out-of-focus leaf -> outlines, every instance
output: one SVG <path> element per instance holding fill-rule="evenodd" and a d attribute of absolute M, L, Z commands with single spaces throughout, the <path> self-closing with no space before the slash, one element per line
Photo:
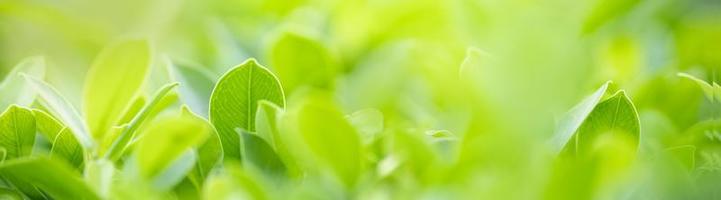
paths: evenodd
<path fill-rule="evenodd" d="M 601 100 L 603 96 L 606 92 L 609 86 L 610 82 L 604 84 L 592 94 L 584 99 L 584 100 L 573 108 L 561 118 L 557 126 L 556 130 L 552 139 L 550 140 L 554 153 L 560 152 L 567 144 L 572 137 Z"/>
<path fill-rule="evenodd" d="M 49 110 L 52 115 L 56 117 L 67 126 L 74 135 L 78 142 L 86 149 L 93 149 L 96 145 L 88 130 L 87 126 L 80 116 L 76 109 L 51 86 L 42 80 L 28 76 L 24 76 L 30 85 L 34 88 L 41 100 L 41 104 Z"/>
<path fill-rule="evenodd" d="M 208 117 L 208 109 L 209 101 L 215 82 L 215 76 L 208 69 L 193 66 L 174 63 L 169 63 L 172 61 L 168 60 L 166 66 L 167 66 L 172 80 L 182 84 L 179 88 L 179 94 L 181 101 L 189 106 L 194 111 L 204 117 Z"/>
<path fill-rule="evenodd" d="M 12 105 L 0 115 L 0 147 L 5 148 L 5 160 L 9 160 L 31 155 L 35 140 L 35 134 L 36 130 L 35 119 L 30 110 L 14 105 Z"/>
<path fill-rule="evenodd" d="M 22 200 L 24 199 L 22 195 L 22 194 L 10 189 L 4 188 L 0 188 L 0 199 L 7 200 Z"/>
<path fill-rule="evenodd" d="M 0 172 L 5 176 L 10 176 L 19 181 L 31 183 L 55 199 L 100 199 L 97 195 L 83 180 L 78 173 L 74 171 L 68 166 L 61 162 L 47 158 L 41 157 L 27 158 L 8 161 L 0 165 Z"/>
<path fill-rule="evenodd" d="M 268 175 L 275 176 L 281 176 L 285 175 L 286 171 L 285 164 L 281 160 L 278 155 L 273 148 L 269 145 L 267 141 L 255 134 L 251 133 L 244 132 L 240 133 L 243 139 L 243 158 L 244 162 L 261 170 L 265 171 Z"/>
<path fill-rule="evenodd" d="M 583 156 L 595 151 L 595 148 L 598 148 L 599 142 L 603 142 L 609 138 L 621 138 L 628 141 L 634 149 L 638 147 L 640 129 L 638 116 L 636 109 L 631 101 L 626 95 L 624 91 L 619 91 L 611 97 L 598 104 L 588 116 L 576 133 L 566 145 L 562 153 L 567 153 L 571 155 L 579 156 Z"/>
<path fill-rule="evenodd" d="M 43 134 L 46 138 L 52 142 L 51 156 L 58 156 L 66 160 L 73 166 L 77 168 L 83 163 L 84 153 L 82 148 L 68 128 L 59 122 L 47 113 L 41 110 L 33 109 L 32 111 L 35 117 L 36 126 L 39 133 Z"/>
<path fill-rule="evenodd" d="M 138 129 L 147 119 L 153 115 L 152 113 L 160 103 L 172 89 L 179 85 L 178 83 L 172 83 L 166 85 L 157 91 L 152 100 L 140 110 L 140 111 L 120 133 L 115 139 L 104 156 L 112 161 L 118 160 Z"/>
<path fill-rule="evenodd" d="M 695 147 L 691 145 L 682 145 L 684 146 L 679 146 L 666 149 L 666 150 L 670 153 L 677 159 L 679 163 L 689 171 L 694 169 L 695 165 L 695 159 L 696 147 Z"/>
<path fill-rule="evenodd" d="M 40 78 L 43 78 L 45 73 L 45 58 L 37 56 L 39 57 L 29 57 L 24 59 L 18 64 L 11 71 L 0 84 L 0 94 L 3 94 L 0 98 L 0 108 L 5 108 L 12 104 L 17 104 L 23 106 L 29 106 L 34 99 L 35 95 L 34 91 L 30 87 L 20 76 L 20 74 L 24 74 Z"/>
<path fill-rule="evenodd" d="M 133 101 L 128 108 L 124 114 L 120 119 L 118 123 L 121 124 L 126 124 L 130 123 L 133 118 L 141 111 L 145 104 L 147 100 L 145 96 L 141 96 L 133 100 Z"/>
<path fill-rule="evenodd" d="M 114 164 L 110 161 L 106 159 L 101 158 L 99 159 L 90 161 L 85 164 L 84 176 L 84 180 L 89 186 L 93 188 L 98 195 L 103 198 L 107 198 L 110 192 L 115 172 L 115 168 Z"/>
<path fill-rule="evenodd" d="M 201 188 L 211 170 L 217 165 L 222 157 L 223 153 L 221 143 L 219 137 L 217 133 L 210 123 L 189 110 L 189 108 L 184 106 L 182 109 L 182 115 L 193 118 L 203 121 L 208 128 L 211 132 L 207 139 L 197 148 L 197 161 L 193 169 L 188 176 L 189 181 L 192 183 L 196 190 L 200 191 Z"/>
<path fill-rule="evenodd" d="M 240 145 L 241 139 L 238 134 L 239 130 L 255 132 L 255 116 L 258 106 L 258 101 L 263 100 L 269 101 L 281 107 L 285 107 L 285 99 L 283 91 L 277 78 L 270 71 L 259 65 L 254 59 L 250 59 L 227 72 L 218 82 L 213 91 L 210 101 L 210 121 L 217 128 L 222 144 L 224 151 L 224 155 L 226 159 L 240 159 Z"/>
<path fill-rule="evenodd" d="M 86 121 L 87 120 L 89 129 L 95 138 L 102 138 L 110 130 L 112 126 L 118 125 L 119 121 L 123 115 L 129 108 L 130 103 L 139 91 L 139 89 L 144 82 L 149 70 L 151 62 L 151 51 L 148 41 L 142 40 L 131 40 L 112 45 L 104 49 L 95 59 L 87 74 L 83 96 L 83 110 Z"/>
<path fill-rule="evenodd" d="M 283 109 L 271 102 L 266 100 L 260 100 L 258 103 L 258 109 L 256 113 L 255 126 L 257 135 L 267 141 L 270 146 L 274 149 L 282 148 L 280 142 L 279 137 L 281 137 L 277 126 L 277 122 L 280 114 L 282 115 Z"/>
<path fill-rule="evenodd" d="M 683 77 L 693 81 L 698 85 L 708 99 L 714 101 L 715 98 L 716 100 L 717 101 L 721 101 L 721 86 L 714 82 L 715 83 L 710 84 L 705 81 L 686 73 L 678 73 L 677 75 L 681 77 Z"/>
<path fill-rule="evenodd" d="M 350 187 L 354 185 L 358 179 L 360 171 L 362 167 L 361 160 L 362 156 L 361 151 L 361 143 L 360 138 L 353 127 L 345 118 L 342 112 L 337 108 L 328 94 L 321 93 L 319 94 L 310 94 L 305 100 L 297 112 L 297 130 L 303 143 L 307 145 L 312 158 L 313 163 L 318 163 L 322 169 L 326 168 L 342 182 L 345 186 Z"/>
<path fill-rule="evenodd" d="M 195 153 L 193 149 L 189 149 L 182 153 L 181 153 L 179 157 L 173 161 L 159 174 L 152 179 L 152 184 L 154 188 L 163 191 L 170 189 L 182 181 L 186 176 L 193 168 L 197 158 Z"/>
<path fill-rule="evenodd" d="M 198 145 L 205 140 L 211 132 L 211 130 L 204 121 L 191 117 L 180 115 L 182 116 L 172 116 L 159 119 L 156 123 L 151 124 L 145 132 L 140 140 L 134 150 L 135 156 L 135 162 L 138 166 L 138 171 L 139 175 L 147 180 L 154 179 L 160 175 L 185 153 L 193 147 Z"/>
<path fill-rule="evenodd" d="M 286 91 L 290 94 L 299 86 L 304 85 L 308 85 L 320 88 L 330 89 L 333 88 L 335 75 L 337 70 L 333 59 L 328 49 L 322 44 L 307 37 L 291 32 L 285 32 L 271 45 L 269 55 L 270 65 L 278 74 L 278 76 L 283 84 Z"/>
<path fill-rule="evenodd" d="M 286 135 L 282 135 L 279 129 L 279 121 L 285 112 L 282 108 L 269 101 L 261 100 L 258 104 L 258 110 L 256 114 L 256 135 L 266 141 L 285 166 L 286 172 L 292 177 L 296 177 L 300 174 L 301 170 L 293 158 L 286 140 Z"/>
<path fill-rule="evenodd" d="M 588 33 L 592 32 L 596 30 L 601 26 L 610 21 L 628 12 L 636 5 L 642 1 L 638 0 L 596 0 L 594 6 L 590 13 L 586 18 L 583 25 L 583 32 Z"/>
<path fill-rule="evenodd" d="M 210 177 L 203 191 L 203 199 L 254 199 L 261 200 L 268 199 L 268 195 L 266 193 L 271 191 L 266 191 L 260 183 L 253 177 L 243 171 L 238 164 L 227 164 L 224 168 L 226 173 L 219 175 Z"/>
<path fill-rule="evenodd" d="M 375 135 L 383 131 L 384 125 L 384 121 L 383 115 L 379 110 L 373 109 L 364 109 L 355 112 L 347 116 L 348 121 L 352 124 L 361 135 L 363 140 L 362 140 L 364 144 L 368 144 L 375 139 Z"/>

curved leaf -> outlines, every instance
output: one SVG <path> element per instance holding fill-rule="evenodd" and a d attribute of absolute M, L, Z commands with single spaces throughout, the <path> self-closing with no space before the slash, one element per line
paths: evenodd
<path fill-rule="evenodd" d="M 594 151 L 597 147 L 600 140 L 605 140 L 608 136 L 625 141 L 632 145 L 635 150 L 638 146 L 640 130 L 640 123 L 636 109 L 633 104 L 623 91 L 620 91 L 609 98 L 598 104 L 583 123 L 571 140 L 564 148 L 563 152 L 573 155 L 583 155 Z"/>
<path fill-rule="evenodd" d="M 122 153 L 135 134 L 136 130 L 140 127 L 147 118 L 151 116 L 151 113 L 154 109 L 165 96 L 174 88 L 180 84 L 176 83 L 172 83 L 164 86 L 160 89 L 156 93 L 151 101 L 140 110 L 138 114 L 134 117 L 126 127 L 121 130 L 120 134 L 113 142 L 104 156 L 112 161 L 115 161 L 119 159 Z"/>
<path fill-rule="evenodd" d="M 6 162 L 0 165 L 0 173 L 5 176 L 13 177 L 14 180 L 33 184 L 38 188 L 45 192 L 55 199 L 83 199 L 88 200 L 95 199 L 99 199 L 95 192 L 83 181 L 79 174 L 63 163 L 48 158 L 40 157 L 33 157 L 35 158 L 19 159 Z"/>
<path fill-rule="evenodd" d="M 193 147 L 201 144 L 212 131 L 203 121 L 196 118 L 181 115 L 162 118 L 155 123 L 151 124 L 145 132 L 135 148 L 134 151 L 140 175 L 145 178 L 150 179 L 154 178 L 159 175 L 183 154 Z"/>
<path fill-rule="evenodd" d="M 174 80 L 183 84 L 179 87 L 179 95 L 181 100 L 190 107 L 190 108 L 204 117 L 208 117 L 208 106 L 211 93 L 215 84 L 215 76 L 208 70 L 203 68 L 180 64 L 171 63 L 168 59 L 167 67 L 171 78 Z"/>
<path fill-rule="evenodd" d="M 38 133 L 43 135 L 52 142 L 51 156 L 59 156 L 61 157 L 70 163 L 75 167 L 79 167 L 82 163 L 84 158 L 83 157 L 84 153 L 82 148 L 68 128 L 67 128 L 47 113 L 41 110 L 33 109 L 32 111 L 34 115 Z"/>
<path fill-rule="evenodd" d="M 36 130 L 35 119 L 29 109 L 19 107 L 15 105 L 12 105 L 0 115 L 0 147 L 5 148 L 5 160 L 9 160 L 31 155 L 35 140 L 35 134 Z"/>
<path fill-rule="evenodd" d="M 581 103 L 578 104 L 567 113 L 563 116 L 559 122 L 553 137 L 550 141 L 554 153 L 559 153 L 562 149 L 569 141 L 589 115 L 601 100 L 603 96 L 607 91 L 610 83 L 610 81 L 604 84 L 592 94 L 584 99 Z"/>
<path fill-rule="evenodd" d="M 0 108 L 4 108 L 12 104 L 17 104 L 23 106 L 28 106 L 33 102 L 35 94 L 30 87 L 20 76 L 20 74 L 25 74 L 43 79 L 45 72 L 45 58 L 38 56 L 30 57 L 24 59 L 18 64 L 12 70 L 0 84 L 0 94 L 4 94 L 0 98 Z"/>
<path fill-rule="evenodd" d="M 211 132 L 211 133 L 202 145 L 197 148 L 197 161 L 193 169 L 188 176 L 188 178 L 192 184 L 196 187 L 197 191 L 201 189 L 204 182 L 207 177 L 209 172 L 218 164 L 223 154 L 222 149 L 221 142 L 217 133 L 210 123 L 205 120 L 189 110 L 189 108 L 184 106 L 182 109 L 182 115 L 200 120 L 204 122 Z"/>
<path fill-rule="evenodd" d="M 50 113 L 55 116 L 68 127 L 80 144 L 86 149 L 92 149 L 95 147 L 95 143 L 90 134 L 85 123 L 80 116 L 76 109 L 51 86 L 42 80 L 29 76 L 25 76 L 26 79 L 35 90 L 40 98 L 42 105 L 47 108 Z"/>
<path fill-rule="evenodd" d="M 148 73 L 151 62 L 151 51 L 148 42 L 144 40 L 133 40 L 116 44 L 105 48 L 95 59 L 87 74 L 83 96 L 83 112 L 88 124 L 89 129 L 95 138 L 102 138 L 112 127 L 116 125 L 138 92 Z"/>
<path fill-rule="evenodd" d="M 313 162 L 321 163 L 321 167 L 328 167 L 336 177 L 338 177 L 346 186 L 350 186 L 354 185 L 358 178 L 361 168 L 361 142 L 359 137 L 352 125 L 346 120 L 343 114 L 339 109 L 335 107 L 331 97 L 327 94 L 310 95 L 297 112 L 297 130 L 303 143 L 307 146 L 310 151 Z"/>
<path fill-rule="evenodd" d="M 337 71 L 330 53 L 328 49 L 322 44 L 307 37 L 291 32 L 284 32 L 272 45 L 269 55 L 270 65 L 277 73 L 286 90 L 290 93 L 300 86 L 304 85 L 308 85 L 320 88 L 332 88 L 334 84 L 334 77 Z"/>
<path fill-rule="evenodd" d="M 269 71 L 260 65 L 253 59 L 249 59 L 242 64 L 232 69 L 223 76 L 218 82 L 211 95 L 210 104 L 210 121 L 217 128 L 222 144 L 226 158 L 240 159 L 240 138 L 236 130 L 255 131 L 255 115 L 257 111 L 258 101 L 265 100 L 272 102 L 282 107 L 285 107 L 285 100 L 282 88 L 277 78 Z"/>

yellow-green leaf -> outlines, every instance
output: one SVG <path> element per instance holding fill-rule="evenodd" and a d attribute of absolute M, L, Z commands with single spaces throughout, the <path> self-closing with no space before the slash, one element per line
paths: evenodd
<path fill-rule="evenodd" d="M 151 62 L 151 52 L 148 41 L 143 40 L 131 40 L 112 45 L 104 49 L 95 59 L 87 74 L 83 97 L 83 111 L 90 131 L 95 138 L 102 138 L 104 134 L 117 124 L 135 97 L 144 81 L 148 73 Z"/>
<path fill-rule="evenodd" d="M 24 108 L 14 105 L 12 105 L 0 115 L 0 147 L 5 148 L 5 161 L 31 155 L 35 137 L 36 128 L 35 119 L 29 109 Z"/>
<path fill-rule="evenodd" d="M 20 181 L 32 184 L 46 193 L 54 199 L 82 199 L 86 200 L 99 199 L 97 195 L 83 180 L 77 172 L 73 171 L 71 167 L 62 162 L 47 158 L 41 157 L 33 157 L 4 162 L 0 167 L 0 173 L 4 176 L 13 177 L 13 180 Z"/>

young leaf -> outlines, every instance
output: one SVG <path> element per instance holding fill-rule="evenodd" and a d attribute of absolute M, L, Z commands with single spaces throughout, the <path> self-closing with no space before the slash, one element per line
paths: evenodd
<path fill-rule="evenodd" d="M 139 175 L 149 180 L 154 178 L 159 175 L 184 153 L 193 147 L 201 144 L 207 137 L 211 133 L 211 129 L 203 121 L 196 118 L 182 116 L 173 116 L 159 119 L 156 123 L 151 124 L 138 143 L 135 149 L 135 157 L 138 169 Z"/>
<path fill-rule="evenodd" d="M 87 74 L 83 97 L 83 112 L 89 128 L 92 134 L 95 138 L 102 138 L 111 128 L 117 124 L 124 112 L 135 97 L 144 81 L 148 73 L 151 62 L 151 51 L 148 42 L 144 40 L 132 40 L 116 44 L 105 48 L 95 59 Z"/>
<path fill-rule="evenodd" d="M 679 73 L 677 74 L 679 77 L 683 77 L 693 81 L 698 84 L 701 89 L 706 97 L 710 100 L 714 101 L 714 99 L 721 101 L 721 86 L 714 82 L 713 85 L 710 84 L 705 81 L 686 73 Z"/>
<path fill-rule="evenodd" d="M 286 106 L 283 91 L 279 82 L 275 76 L 269 71 L 260 65 L 253 59 L 249 59 L 243 63 L 227 72 L 218 82 L 211 95 L 210 104 L 210 121 L 217 128 L 222 144 L 226 158 L 233 159 L 240 159 L 240 138 L 236 130 L 240 129 L 251 132 L 255 131 L 255 115 L 257 111 L 258 101 L 266 100 L 282 107 Z"/>
<path fill-rule="evenodd" d="M 204 188 L 203 193 L 203 199 L 231 199 L 235 198 L 244 199 L 253 199 L 262 200 L 269 199 L 268 195 L 263 186 L 262 183 L 242 169 L 238 164 L 228 164 L 223 168 L 225 169 L 224 174 L 210 177 L 207 184 Z"/>
<path fill-rule="evenodd" d="M 383 114 L 379 110 L 375 109 L 364 109 L 355 112 L 347 116 L 348 121 L 356 128 L 361 135 L 363 140 L 363 144 L 370 144 L 374 139 L 376 134 L 380 133 L 383 129 L 384 125 L 383 118 Z"/>
<path fill-rule="evenodd" d="M 67 161 L 75 167 L 79 167 L 83 161 L 83 150 L 82 148 L 68 128 L 67 128 L 47 113 L 41 110 L 33 109 L 32 111 L 34 115 L 37 128 L 37 131 L 52 142 L 51 156 L 59 156 Z"/>
<path fill-rule="evenodd" d="M 193 169 L 188 176 L 189 181 L 195 186 L 197 190 L 200 190 L 211 169 L 213 169 L 219 162 L 223 154 L 220 140 L 218 134 L 209 122 L 195 114 L 190 111 L 188 107 L 182 106 L 182 116 L 193 118 L 197 120 L 203 121 L 208 128 L 211 132 L 210 134 L 203 144 L 198 147 L 197 152 L 197 161 Z"/>
<path fill-rule="evenodd" d="M 35 140 L 35 135 L 36 129 L 35 120 L 32 113 L 29 109 L 19 107 L 15 105 L 12 105 L 0 115 L 0 147 L 5 148 L 5 160 L 9 160 L 31 155 Z"/>
<path fill-rule="evenodd" d="M 89 184 L 100 197 L 107 198 L 110 192 L 111 186 L 113 181 L 113 177 L 115 173 L 115 168 L 114 164 L 110 161 L 106 159 L 101 158 L 96 160 L 92 160 L 86 163 L 84 173 L 84 181 Z"/>
<path fill-rule="evenodd" d="M 614 138 L 621 139 L 629 142 L 635 150 L 638 146 L 640 130 L 640 123 L 636 109 L 630 100 L 623 91 L 619 91 L 611 97 L 598 104 L 588 116 L 569 143 L 566 144 L 563 151 L 572 155 L 584 155 L 593 151 L 598 146 L 598 142 L 611 134 Z"/>
<path fill-rule="evenodd" d="M 271 102 L 263 100 L 258 102 L 258 110 L 256 114 L 256 135 L 266 142 L 275 153 L 274 154 L 279 157 L 280 161 L 284 164 L 288 174 L 294 177 L 300 175 L 300 171 L 295 160 L 293 159 L 288 146 L 281 137 L 281 133 L 278 126 L 279 126 L 278 122 L 284 113 L 283 109 Z"/>
<path fill-rule="evenodd" d="M 180 84 L 176 83 L 172 83 L 166 85 L 157 91 L 152 100 L 140 110 L 140 111 L 130 122 L 126 127 L 122 129 L 119 136 L 114 140 L 112 144 L 106 152 L 105 157 L 111 160 L 111 161 L 115 161 L 119 159 L 122 153 L 135 134 L 136 130 L 140 127 L 147 118 L 151 116 L 151 113 L 156 107 L 163 98 L 174 88 Z"/>
<path fill-rule="evenodd" d="M 243 139 L 243 150 L 242 148 L 244 162 L 264 171 L 268 174 L 272 176 L 284 176 L 286 173 L 286 169 L 285 165 L 281 160 L 278 155 L 273 148 L 269 145 L 267 141 L 257 135 L 252 133 L 243 132 L 239 134 L 241 134 Z"/>
<path fill-rule="evenodd" d="M 92 149 L 95 147 L 95 143 L 90 134 L 84 121 L 80 116 L 76 109 L 53 88 L 53 87 L 41 80 L 30 76 L 25 76 L 28 83 L 34 88 L 41 100 L 41 104 L 49 110 L 52 115 L 58 117 L 58 119 L 66 125 L 75 136 L 78 142 L 86 149 Z"/>
<path fill-rule="evenodd" d="M 320 88 L 332 88 L 334 83 L 334 77 L 337 71 L 332 57 L 328 49 L 322 44 L 307 37 L 291 32 L 284 32 L 272 45 L 269 55 L 270 65 L 277 73 L 286 90 L 289 94 L 299 86 L 304 85 L 308 85 Z"/>
<path fill-rule="evenodd" d="M 0 165 L 0 173 L 5 176 L 13 177 L 13 180 L 31 183 L 55 199 L 84 199 L 88 200 L 95 199 L 99 199 L 96 193 L 85 183 L 77 172 L 73 171 L 70 167 L 63 163 L 52 159 L 40 157 L 19 159 L 11 161 L 7 161 Z"/>
<path fill-rule="evenodd" d="M 12 104 L 17 104 L 23 106 L 28 106 L 33 102 L 35 94 L 24 80 L 20 76 L 21 73 L 40 78 L 44 78 L 45 68 L 45 58 L 37 56 L 39 57 L 31 57 L 23 59 L 19 64 L 15 66 L 11 72 L 6 77 L 0 85 L 0 94 L 4 94 L 0 98 L 0 108 L 5 108 Z"/>
<path fill-rule="evenodd" d="M 179 89 L 179 95 L 181 100 L 193 110 L 202 116 L 208 118 L 208 106 L 211 93 L 215 84 L 215 80 L 216 76 L 208 70 L 203 68 L 187 65 L 170 63 L 172 62 L 168 60 L 166 65 L 170 74 L 172 80 L 182 83 Z"/>
<path fill-rule="evenodd" d="M 553 137 L 550 141 L 550 143 L 554 153 L 559 153 L 562 149 L 569 141 L 589 115 L 601 100 L 604 94 L 606 93 L 610 83 L 610 81 L 604 84 L 592 94 L 584 99 L 584 100 L 573 108 L 561 118 L 559 122 Z"/>
<path fill-rule="evenodd" d="M 354 185 L 358 178 L 361 168 L 361 142 L 359 137 L 352 125 L 346 121 L 342 112 L 334 106 L 330 95 L 323 94 L 309 96 L 297 113 L 297 127 L 302 143 L 306 144 L 312 156 L 314 161 L 329 168 L 335 176 L 339 178 L 346 186 L 350 186 Z"/>

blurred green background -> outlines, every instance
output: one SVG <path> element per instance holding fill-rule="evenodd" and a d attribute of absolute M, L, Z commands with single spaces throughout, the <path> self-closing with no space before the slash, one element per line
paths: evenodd
<path fill-rule="evenodd" d="M 626 90 L 638 109 L 641 120 L 640 162 L 629 173 L 632 180 L 607 193 L 603 192 L 593 198 L 641 198 L 660 199 L 721 197 L 712 185 L 718 186 L 721 156 L 695 154 L 697 170 L 667 169 L 666 159 L 673 159 L 664 149 L 675 147 L 684 134 L 700 130 L 698 123 L 716 119 L 719 109 L 718 102 L 705 99 L 696 84 L 675 75 L 683 71 L 710 82 L 717 82 L 721 65 L 721 0 L 557 0 L 543 1 L 521 0 L 394 0 L 342 1 L 300 0 L 235 1 L 225 0 L 128 0 L 124 1 L 48 0 L 24 1 L 0 0 L 0 74 L 6 74 L 25 56 L 44 55 L 48 61 L 47 80 L 55 86 L 75 105 L 80 105 L 85 74 L 93 59 L 104 46 L 117 41 L 140 38 L 149 39 L 153 44 L 155 65 L 162 65 L 166 58 L 176 64 L 206 68 L 216 81 L 224 72 L 248 58 L 255 58 L 280 77 L 291 106 L 294 93 L 309 85 L 331 91 L 345 114 L 370 108 L 382 111 L 386 129 L 444 130 L 463 138 L 456 156 L 439 153 L 440 162 L 449 156 L 453 167 L 440 167 L 380 183 L 365 194 L 371 196 L 386 185 L 409 197 L 453 197 L 457 194 L 474 194 L 469 196 L 533 199 L 543 195 L 547 187 L 553 159 L 544 142 L 553 134 L 557 118 L 607 80 L 614 81 L 616 87 Z M 146 87 L 148 94 L 164 81 L 163 73 L 153 72 Z M 426 164 L 420 161 L 409 166 L 421 168 Z M 574 191 L 573 184 L 558 187 Z"/>

